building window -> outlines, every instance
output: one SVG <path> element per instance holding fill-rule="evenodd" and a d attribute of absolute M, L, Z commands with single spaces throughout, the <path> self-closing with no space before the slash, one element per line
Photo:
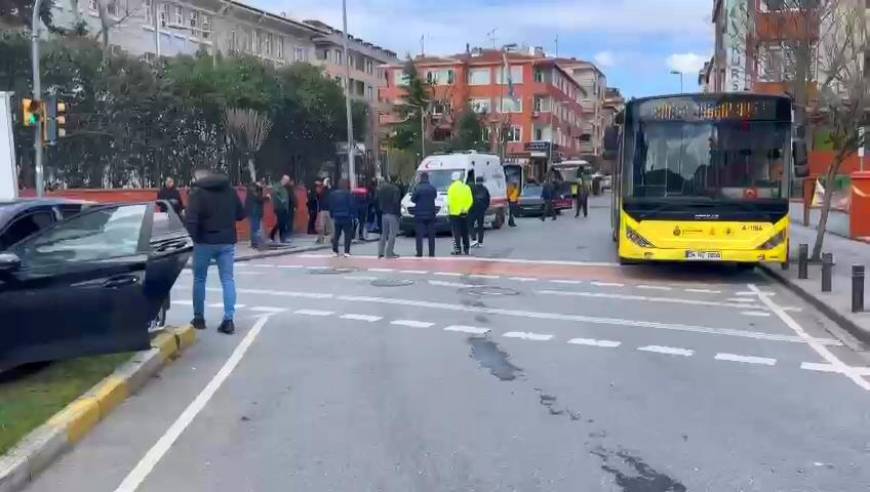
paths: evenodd
<path fill-rule="evenodd" d="M 481 129 L 481 141 L 484 142 L 489 143 L 491 139 L 491 131 L 490 127 L 484 125 Z"/>
<path fill-rule="evenodd" d="M 452 85 L 454 82 L 454 71 L 451 69 L 446 69 L 442 70 L 433 70 L 427 71 L 427 79 L 430 84 L 437 85 Z"/>
<path fill-rule="evenodd" d="M 450 111 L 450 106 L 448 102 L 442 101 L 436 101 L 432 107 L 432 115 L 441 115 Z"/>
<path fill-rule="evenodd" d="M 491 68 L 476 68 L 469 70 L 468 76 L 468 85 L 489 85 L 491 82 Z"/>
<path fill-rule="evenodd" d="M 328 58 L 329 51 L 327 50 L 316 50 L 315 53 L 316 59 L 322 61 L 326 61 Z"/>
<path fill-rule="evenodd" d="M 476 99 L 471 99 L 470 104 L 471 108 L 475 113 L 482 114 L 491 112 L 491 99 L 487 98 L 474 98 Z"/>
<path fill-rule="evenodd" d="M 402 69 L 398 69 L 393 72 L 394 80 L 394 86 L 407 86 L 409 82 L 408 78 Z"/>
<path fill-rule="evenodd" d="M 505 113 L 522 113 L 522 100 L 518 98 L 516 99 L 509 97 L 504 97 L 501 99 L 500 112 Z"/>
<path fill-rule="evenodd" d="M 510 68 L 510 80 L 512 84 L 523 84 L 523 66 L 519 65 L 511 65 Z M 497 69 L 497 83 L 501 85 L 507 85 L 508 82 L 505 76 L 505 71 L 503 66 Z"/>
<path fill-rule="evenodd" d="M 183 7 L 175 5 L 173 13 L 174 13 L 173 19 L 173 23 L 175 27 L 183 27 L 184 23 Z"/>
<path fill-rule="evenodd" d="M 159 13 L 159 24 L 161 28 L 166 28 L 169 22 L 170 16 L 170 6 L 166 3 L 162 3 L 158 11 Z"/>
<path fill-rule="evenodd" d="M 284 59 L 284 36 L 276 36 L 275 57 L 282 60 Z"/>
<path fill-rule="evenodd" d="M 211 16 L 207 14 L 203 14 L 199 17 L 201 17 L 201 21 L 202 39 L 209 39 L 211 32 Z"/>
<path fill-rule="evenodd" d="M 539 83 L 543 83 L 545 78 L 544 71 L 540 69 L 535 69 L 534 74 L 534 78 L 535 82 Z"/>
<path fill-rule="evenodd" d="M 534 136 L 534 140 L 537 141 L 542 141 L 544 138 L 544 133 L 543 128 L 537 127 L 536 127 L 534 131 L 535 132 Z"/>
<path fill-rule="evenodd" d="M 369 75 L 374 73 L 374 65 L 373 60 L 370 59 L 366 60 L 366 71 Z"/>
<path fill-rule="evenodd" d="M 512 125 L 508 131 L 507 140 L 509 142 L 522 142 L 522 127 L 517 125 Z"/>
<path fill-rule="evenodd" d="M 334 53 L 335 64 L 339 65 L 343 65 L 343 52 L 340 50 L 335 50 Z"/>
<path fill-rule="evenodd" d="M 366 60 L 364 56 L 362 55 L 357 55 L 356 58 L 356 69 L 361 72 L 364 72 L 366 68 Z"/>
<path fill-rule="evenodd" d="M 789 10 L 798 10 L 816 8 L 819 6 L 819 0 L 803 0 L 797 1 L 791 0 L 762 0 L 761 5 L 761 12 L 767 12 Z"/>
<path fill-rule="evenodd" d="M 189 16 L 189 25 L 192 34 L 196 34 L 198 26 L 198 12 L 192 9 Z"/>
<path fill-rule="evenodd" d="M 153 25 L 152 0 L 143 0 L 143 7 L 145 11 L 146 25 Z"/>
<path fill-rule="evenodd" d="M 534 98 L 534 111 L 539 112 L 550 112 L 550 101 L 548 97 L 544 96 L 536 95 Z"/>
<path fill-rule="evenodd" d="M 266 33 L 261 31 L 257 31 L 257 53 L 262 55 L 266 53 L 267 40 Z"/>
<path fill-rule="evenodd" d="M 294 61 L 298 62 L 302 62 L 307 61 L 306 53 L 305 52 L 304 48 L 300 47 L 296 47 L 294 50 Z"/>
<path fill-rule="evenodd" d="M 366 88 L 366 96 L 367 100 L 371 101 L 374 100 L 374 89 L 372 85 L 367 85 Z"/>
<path fill-rule="evenodd" d="M 106 10 L 107 14 L 114 17 L 118 17 L 120 8 L 119 9 L 119 4 L 117 0 L 111 0 L 106 5 Z"/>

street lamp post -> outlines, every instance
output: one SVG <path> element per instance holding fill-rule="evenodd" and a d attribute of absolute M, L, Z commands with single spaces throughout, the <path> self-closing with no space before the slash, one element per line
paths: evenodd
<path fill-rule="evenodd" d="M 352 115 L 351 94 L 350 96 L 351 86 L 350 79 L 351 71 L 349 55 L 349 35 L 347 25 L 347 0 L 342 0 L 343 28 L 343 48 L 345 67 L 345 96 L 346 108 L 347 130 L 347 150 L 349 179 L 351 188 L 356 188 L 356 180 L 354 156 L 355 147 L 354 143 Z"/>
<path fill-rule="evenodd" d="M 36 103 L 41 101 L 40 58 L 39 35 L 39 15 L 41 0 L 35 0 L 33 4 L 32 19 L 32 45 L 33 95 L 33 99 Z M 42 137 L 41 129 L 44 122 L 44 116 L 45 112 L 43 107 L 42 113 L 39 119 L 39 124 L 35 125 L 34 136 L 34 154 L 35 176 L 36 195 L 40 197 L 44 195 L 44 179 Z"/>
<path fill-rule="evenodd" d="M 674 70 L 670 70 L 670 74 L 674 75 L 678 75 L 680 80 L 680 93 L 684 93 L 683 73 L 680 71 Z"/>

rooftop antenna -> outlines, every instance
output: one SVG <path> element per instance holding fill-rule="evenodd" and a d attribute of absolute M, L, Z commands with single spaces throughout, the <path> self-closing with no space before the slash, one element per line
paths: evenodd
<path fill-rule="evenodd" d="M 554 56 L 557 57 L 558 57 L 559 40 L 559 38 L 558 34 L 556 34 L 554 42 Z"/>
<path fill-rule="evenodd" d="M 495 32 L 497 31 L 497 27 L 486 33 L 487 38 L 492 44 L 493 49 L 496 49 L 496 41 Z"/>
<path fill-rule="evenodd" d="M 420 41 L 421 57 L 425 56 L 425 34 L 421 34 Z"/>

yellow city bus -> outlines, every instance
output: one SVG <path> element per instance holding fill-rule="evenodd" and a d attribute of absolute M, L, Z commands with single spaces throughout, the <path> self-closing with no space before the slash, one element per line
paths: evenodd
<path fill-rule="evenodd" d="M 788 192 L 792 167 L 792 106 L 788 97 L 733 93 L 661 96 L 633 100 L 627 103 L 622 119 L 622 133 L 613 184 L 612 226 L 620 263 L 652 261 L 714 261 L 751 265 L 761 262 L 788 262 L 789 213 Z"/>

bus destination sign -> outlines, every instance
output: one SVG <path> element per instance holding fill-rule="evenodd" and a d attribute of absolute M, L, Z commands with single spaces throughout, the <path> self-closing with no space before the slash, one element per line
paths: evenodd
<path fill-rule="evenodd" d="M 736 100 L 704 101 L 685 99 L 664 99 L 641 104 L 639 110 L 640 118 L 646 120 L 679 121 L 714 121 L 729 120 L 752 121 L 772 121 L 777 120 L 777 102 L 772 100 Z"/>

